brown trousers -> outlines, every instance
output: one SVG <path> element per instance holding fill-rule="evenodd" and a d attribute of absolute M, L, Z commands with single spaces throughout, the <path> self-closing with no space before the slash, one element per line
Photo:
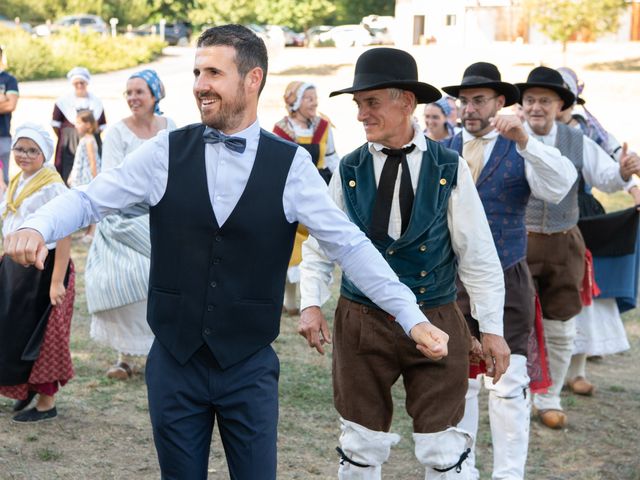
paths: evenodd
<path fill-rule="evenodd" d="M 581 233 L 577 226 L 565 232 L 550 234 L 541 234 L 529 232 L 528 239 L 527 260 L 539 297 L 542 309 L 542 314 L 545 319 L 565 321 L 570 319 L 579 313 L 582 308 L 580 292 L 584 275 L 585 257 L 585 244 Z"/>
<path fill-rule="evenodd" d="M 526 260 L 522 260 L 504 271 L 505 291 L 504 318 L 504 337 L 510 349 L 512 354 L 527 356 L 529 336 L 535 320 L 535 290 Z M 479 339 L 480 338 L 479 323 L 471 316 L 469 296 L 461 282 L 458 280 L 458 305 L 467 320 L 471 333 Z"/>
<path fill-rule="evenodd" d="M 389 431 L 393 413 L 392 387 L 401 375 L 406 393 L 406 410 L 413 419 L 414 433 L 435 433 L 457 425 L 463 416 L 468 379 L 469 365 L 470 336 L 466 321 L 455 303 L 422 310 L 430 322 L 449 334 L 448 356 L 438 361 L 427 359 L 417 349 L 415 343 L 392 318 L 384 311 L 357 303 L 341 297 L 336 310 L 334 325 L 333 368 L 334 400 L 335 407 L 343 418 L 375 431 Z"/>

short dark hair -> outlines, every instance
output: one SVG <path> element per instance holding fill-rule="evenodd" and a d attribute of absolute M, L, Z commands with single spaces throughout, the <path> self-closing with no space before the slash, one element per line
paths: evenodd
<path fill-rule="evenodd" d="M 263 90 L 266 80 L 268 68 L 268 56 L 266 47 L 264 41 L 248 28 L 237 24 L 229 24 L 209 28 L 204 31 L 197 40 L 197 47 L 223 46 L 231 46 L 236 50 L 235 62 L 240 75 L 243 79 L 249 71 L 256 67 L 262 68 L 263 74 L 263 78 L 260 86 L 259 95 Z"/>

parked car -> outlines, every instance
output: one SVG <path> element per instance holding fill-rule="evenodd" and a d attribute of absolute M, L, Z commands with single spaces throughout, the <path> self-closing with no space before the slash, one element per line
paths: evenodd
<path fill-rule="evenodd" d="M 164 39 L 169 45 L 176 46 L 188 46 L 190 43 L 192 32 L 192 25 L 188 22 L 179 21 L 174 23 L 165 23 L 164 30 Z M 132 33 L 136 35 L 144 36 L 149 35 L 160 35 L 160 23 L 154 24 L 145 24 L 135 28 Z"/>
<path fill-rule="evenodd" d="M 16 23 L 15 20 L 8 19 L 8 18 L 0 14 L 0 27 L 9 28 L 13 29 L 14 28 L 22 28 L 26 32 L 31 34 L 33 29 L 29 23 L 23 22 Z"/>
<path fill-rule="evenodd" d="M 109 26 L 98 15 L 81 14 L 63 17 L 50 24 L 43 24 L 37 25 L 34 29 L 36 35 L 43 37 L 48 36 L 58 31 L 63 28 L 68 28 L 74 26 L 78 26 L 81 33 L 96 32 L 105 35 L 109 32 Z"/>
<path fill-rule="evenodd" d="M 284 32 L 285 36 L 285 46 L 292 46 L 301 47 L 305 45 L 305 39 L 306 37 L 304 33 L 300 32 L 296 32 L 289 27 L 283 26 L 282 28 Z"/>
<path fill-rule="evenodd" d="M 269 51 L 279 51 L 285 47 L 285 35 L 281 28 L 282 27 L 273 28 L 271 32 L 269 30 L 266 26 L 253 24 L 244 25 L 251 30 L 264 41 Z"/>
<path fill-rule="evenodd" d="M 345 25 L 337 26 L 326 32 L 320 35 L 320 41 L 331 40 L 335 46 L 335 47 L 340 48 L 358 46 L 364 46 L 371 45 L 374 40 L 372 36 L 367 29 L 360 25 L 354 25 Z"/>
<path fill-rule="evenodd" d="M 334 27 L 323 25 L 319 26 L 315 26 L 308 29 L 306 33 L 305 44 L 306 46 L 311 47 L 323 46 L 322 44 L 321 35 L 331 30 Z"/>

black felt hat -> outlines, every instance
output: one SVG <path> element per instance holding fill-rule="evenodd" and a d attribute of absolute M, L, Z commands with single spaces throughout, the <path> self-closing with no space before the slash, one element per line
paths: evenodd
<path fill-rule="evenodd" d="M 494 90 L 499 94 L 505 97 L 505 106 L 509 106 L 517 102 L 520 98 L 520 93 L 517 87 L 509 83 L 501 81 L 501 75 L 497 67 L 491 63 L 483 62 L 477 62 L 466 68 L 460 85 L 447 86 L 441 89 L 453 97 L 459 97 L 460 90 L 471 88 L 489 88 Z"/>
<path fill-rule="evenodd" d="M 535 68 L 530 72 L 526 82 L 514 84 L 520 89 L 520 103 L 522 103 L 522 97 L 527 89 L 536 87 L 549 89 L 558 94 L 564 103 L 562 110 L 569 108 L 574 104 L 576 99 L 574 94 L 566 87 L 561 74 L 556 70 L 543 66 Z"/>
<path fill-rule="evenodd" d="M 341 94 L 388 88 L 396 88 L 413 92 L 416 96 L 417 103 L 431 103 L 442 97 L 438 89 L 428 84 L 418 81 L 418 73 L 416 61 L 411 55 L 403 50 L 382 47 L 368 50 L 361 54 L 356 63 L 353 83 L 351 87 L 331 92 L 329 97 Z"/>

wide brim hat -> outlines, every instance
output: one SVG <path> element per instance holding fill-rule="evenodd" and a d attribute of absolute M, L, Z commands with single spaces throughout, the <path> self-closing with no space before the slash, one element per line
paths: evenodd
<path fill-rule="evenodd" d="M 441 94 L 439 90 L 431 85 L 418 81 L 418 69 L 414 58 L 408 53 L 399 49 L 381 47 L 368 50 L 361 54 L 356 63 L 353 83 L 351 87 L 331 92 L 330 97 L 343 94 L 388 88 L 396 88 L 413 92 L 416 97 L 418 103 L 431 103 L 441 98 Z"/>
<path fill-rule="evenodd" d="M 538 87 L 548 89 L 554 91 L 562 99 L 563 103 L 562 111 L 574 105 L 576 98 L 574 94 L 566 87 L 562 76 L 559 71 L 543 66 L 535 68 L 530 72 L 526 82 L 515 84 L 520 91 L 520 99 L 519 101 L 522 105 L 522 100 L 524 93 L 527 89 Z"/>
<path fill-rule="evenodd" d="M 505 107 L 517 103 L 520 98 L 520 92 L 515 85 L 501 81 L 501 75 L 497 67 L 491 63 L 483 62 L 478 62 L 471 65 L 465 69 L 461 83 L 457 85 L 448 86 L 441 89 L 453 97 L 459 97 L 460 90 L 475 88 L 489 88 L 494 90 L 499 94 L 505 96 Z"/>

